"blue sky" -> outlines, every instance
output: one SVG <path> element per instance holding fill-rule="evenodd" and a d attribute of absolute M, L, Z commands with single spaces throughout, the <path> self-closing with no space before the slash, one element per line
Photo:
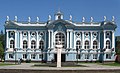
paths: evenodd
<path fill-rule="evenodd" d="M 54 19 L 54 15 L 58 10 L 59 8 L 64 14 L 64 19 L 69 19 L 69 15 L 72 15 L 73 19 L 73 21 L 81 22 L 83 16 L 85 17 L 87 22 L 89 22 L 91 16 L 93 17 L 95 22 L 98 22 L 103 21 L 103 16 L 107 16 L 107 20 L 112 20 L 112 16 L 115 16 L 115 20 L 117 25 L 117 27 L 115 35 L 120 35 L 119 31 L 120 31 L 120 0 L 0 0 L 0 30 L 4 30 L 4 24 L 7 15 L 10 16 L 10 20 L 14 20 L 14 16 L 18 16 L 18 21 L 27 21 L 28 17 L 29 16 L 30 16 L 32 21 L 36 21 L 36 18 L 37 16 L 40 17 L 40 21 L 46 21 L 48 18 L 49 13 L 52 17 L 52 19 Z"/>

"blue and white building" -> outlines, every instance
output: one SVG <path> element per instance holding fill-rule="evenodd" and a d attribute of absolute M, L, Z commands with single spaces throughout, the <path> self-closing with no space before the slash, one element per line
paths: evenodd
<path fill-rule="evenodd" d="M 65 20 L 63 15 L 59 10 L 55 15 L 53 20 L 49 14 L 49 16 L 47 21 L 45 22 L 41 22 L 39 19 L 39 17 L 37 17 L 37 21 L 33 22 L 30 17 L 28 17 L 28 21 L 17 21 L 17 16 L 15 16 L 15 20 L 9 20 L 9 16 L 7 16 L 7 19 L 5 23 L 5 32 L 6 40 L 5 57 L 5 61 L 13 61 L 17 60 L 21 58 L 24 60 L 30 59 L 32 61 L 40 61 L 44 60 L 48 62 L 54 59 L 56 62 L 57 58 L 57 48 L 56 46 L 59 42 L 60 41 L 63 47 L 60 49 L 62 49 L 61 56 L 61 60 L 62 62 L 75 61 L 114 61 L 116 52 L 115 51 L 115 30 L 117 26 L 116 25 L 114 21 L 114 15 L 111 21 L 107 21 L 106 18 L 106 16 L 104 16 L 104 21 L 99 22 L 95 22 L 93 21 L 93 17 L 90 18 L 90 22 L 86 22 L 85 19 L 85 17 L 83 17 L 81 22 L 76 22 L 72 20 L 72 16 L 70 14 L 70 18 L 69 20 Z"/>

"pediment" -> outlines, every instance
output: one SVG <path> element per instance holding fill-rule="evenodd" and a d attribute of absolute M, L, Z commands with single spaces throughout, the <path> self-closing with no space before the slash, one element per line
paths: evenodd
<path fill-rule="evenodd" d="M 60 23 L 65 25 L 67 27 L 74 27 L 74 24 L 70 23 L 69 21 L 65 21 L 65 20 L 60 19 L 58 20 L 53 21 L 49 23 L 48 23 L 47 27 L 49 28 L 50 27 L 54 27 L 56 25 Z"/>

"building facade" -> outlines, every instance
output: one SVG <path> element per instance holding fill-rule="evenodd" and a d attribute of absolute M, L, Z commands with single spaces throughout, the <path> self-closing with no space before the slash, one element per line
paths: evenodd
<path fill-rule="evenodd" d="M 5 23 L 5 32 L 6 40 L 5 57 L 5 61 L 13 61 L 17 60 L 21 58 L 24 60 L 39 61 L 44 61 L 42 60 L 49 62 L 53 60 L 57 61 L 57 46 L 55 46 L 59 44 L 59 41 L 61 45 L 62 44 L 61 60 L 62 62 L 75 61 L 114 61 L 115 59 L 115 39 L 114 35 L 116 27 L 117 27 L 114 21 L 114 16 L 111 22 L 106 20 L 106 16 L 104 16 L 104 21 L 98 22 L 94 22 L 92 16 L 90 22 L 86 22 L 84 17 L 83 17 L 81 22 L 73 22 L 71 14 L 69 20 L 64 20 L 63 18 L 63 14 L 59 11 L 55 14 L 55 18 L 56 19 L 52 20 L 50 14 L 48 20 L 45 22 L 40 22 L 38 16 L 36 22 L 31 22 L 31 18 L 29 16 L 27 22 L 23 22 L 17 21 L 17 16 L 15 16 L 15 20 L 9 20 L 9 18 L 7 15 L 7 19 Z"/>

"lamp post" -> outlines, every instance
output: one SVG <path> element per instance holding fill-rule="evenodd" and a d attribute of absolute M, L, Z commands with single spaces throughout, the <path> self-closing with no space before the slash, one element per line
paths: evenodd
<path fill-rule="evenodd" d="M 57 50 L 57 67 L 61 67 L 61 53 L 63 45 L 62 45 L 60 41 L 59 40 L 57 46 L 56 44 Z"/>
<path fill-rule="evenodd" d="M 16 63 L 16 48 L 14 48 L 15 58 L 15 65 Z"/>

